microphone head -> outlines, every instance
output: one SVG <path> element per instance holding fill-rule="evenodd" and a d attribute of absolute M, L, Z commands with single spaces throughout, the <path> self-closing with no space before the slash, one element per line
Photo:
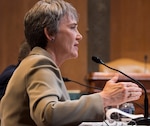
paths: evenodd
<path fill-rule="evenodd" d="M 67 78 L 63 77 L 63 81 L 66 82 L 70 82 L 71 80 Z"/>
<path fill-rule="evenodd" d="M 104 64 L 102 60 L 101 60 L 97 57 L 96 56 L 92 56 L 92 60 L 97 63 L 102 64 Z"/>

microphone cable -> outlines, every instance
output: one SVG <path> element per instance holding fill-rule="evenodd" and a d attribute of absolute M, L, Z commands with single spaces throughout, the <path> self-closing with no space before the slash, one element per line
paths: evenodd
<path fill-rule="evenodd" d="M 94 86 L 86 85 L 88 84 L 83 84 L 74 80 L 69 79 L 65 77 L 63 77 L 63 81 L 66 82 L 73 82 L 79 85 L 90 88 L 96 89 L 101 91 L 102 89 L 102 88 Z"/>

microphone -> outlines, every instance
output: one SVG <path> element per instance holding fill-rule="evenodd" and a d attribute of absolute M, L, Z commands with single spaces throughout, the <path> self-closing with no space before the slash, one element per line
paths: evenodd
<path fill-rule="evenodd" d="M 65 77 L 63 77 L 63 81 L 66 82 L 73 82 L 82 86 L 95 89 L 99 90 L 103 90 L 101 88 L 94 86 L 92 86 L 84 84 L 81 83 L 73 80 L 71 80 Z"/>
<path fill-rule="evenodd" d="M 135 79 L 131 77 L 119 70 L 111 67 L 105 64 L 102 60 L 95 56 L 92 56 L 92 60 L 97 63 L 100 64 L 101 64 L 107 67 L 108 68 L 118 72 L 122 74 L 128 78 L 132 80 L 132 82 L 136 83 L 137 85 L 143 89 L 144 93 L 144 117 L 139 117 L 141 118 L 132 119 L 134 120 L 128 123 L 130 125 L 134 125 L 135 123 L 133 122 L 136 122 L 137 125 L 146 125 L 150 124 L 150 117 L 147 116 L 149 116 L 149 112 L 148 109 L 149 111 L 148 101 L 148 97 L 146 89 L 142 83 L 137 80 L 135 80 Z"/>

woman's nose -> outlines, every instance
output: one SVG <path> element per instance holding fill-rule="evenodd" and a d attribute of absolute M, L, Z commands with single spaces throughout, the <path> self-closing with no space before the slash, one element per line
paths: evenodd
<path fill-rule="evenodd" d="M 77 38 L 78 40 L 82 40 L 83 37 L 82 36 L 78 31 Z"/>

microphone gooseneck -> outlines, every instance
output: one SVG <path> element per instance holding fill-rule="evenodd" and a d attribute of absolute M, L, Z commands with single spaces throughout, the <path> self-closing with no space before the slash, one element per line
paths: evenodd
<path fill-rule="evenodd" d="M 97 63 L 100 64 L 101 64 L 107 67 L 108 68 L 118 72 L 122 74 L 128 78 L 132 80 L 132 82 L 136 83 L 137 85 L 143 89 L 144 93 L 144 117 L 142 118 L 138 118 L 133 121 L 137 122 L 135 123 L 140 125 L 143 124 L 147 124 L 145 125 L 150 124 L 150 118 L 148 117 L 149 115 L 149 110 L 148 101 L 148 97 L 146 89 L 142 83 L 137 80 L 135 80 L 135 79 L 131 77 L 119 70 L 111 67 L 105 64 L 102 60 L 95 56 L 92 56 L 92 60 Z M 131 126 L 132 124 L 131 122 L 131 124 L 129 123 Z"/>

